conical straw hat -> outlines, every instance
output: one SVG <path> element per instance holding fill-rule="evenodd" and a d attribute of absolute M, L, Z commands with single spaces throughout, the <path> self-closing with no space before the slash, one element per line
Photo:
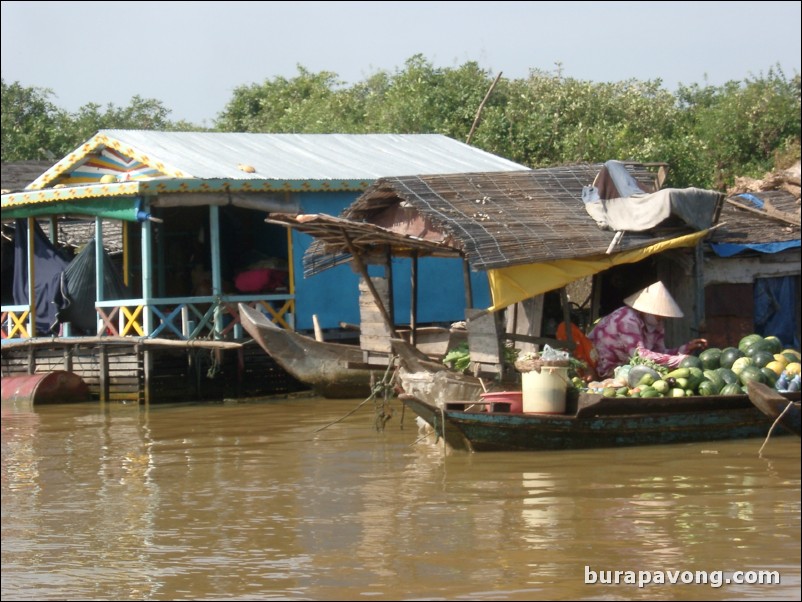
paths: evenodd
<path fill-rule="evenodd" d="M 639 311 L 650 314 L 664 317 L 679 318 L 684 315 L 681 309 L 662 282 L 658 281 L 635 293 L 624 299 L 624 303 L 630 307 Z"/>

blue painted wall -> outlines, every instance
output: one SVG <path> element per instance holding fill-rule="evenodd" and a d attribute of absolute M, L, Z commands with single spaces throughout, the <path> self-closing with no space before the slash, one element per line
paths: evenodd
<path fill-rule="evenodd" d="M 312 315 L 317 314 L 321 328 L 337 328 L 340 322 L 359 324 L 358 289 L 359 277 L 350 264 L 339 266 L 308 278 L 303 277 L 302 256 L 313 240 L 311 236 L 292 230 L 293 243 L 296 302 L 296 330 L 309 330 L 313 328 Z M 461 259 L 420 258 L 418 268 L 418 323 L 451 322 L 464 319 L 465 301 Z M 303 213 L 322 213 L 337 216 L 358 197 L 359 193 L 317 192 L 298 195 Z M 410 312 L 410 259 L 393 259 L 393 266 L 395 319 L 397 323 L 408 323 Z M 489 286 L 485 272 L 471 272 L 474 306 L 482 308 L 490 305 Z"/>

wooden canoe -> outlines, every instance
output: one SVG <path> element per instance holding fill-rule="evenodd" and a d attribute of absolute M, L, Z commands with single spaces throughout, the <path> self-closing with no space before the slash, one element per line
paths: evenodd
<path fill-rule="evenodd" d="M 774 423 L 780 417 L 779 425 L 798 436 L 802 436 L 800 401 L 791 401 L 773 388 L 758 382 L 750 381 L 747 386 L 747 393 L 751 403 Z"/>
<path fill-rule="evenodd" d="M 767 436 L 773 421 L 756 409 L 746 395 L 675 398 L 606 398 L 599 395 L 582 394 L 570 404 L 565 414 L 506 413 L 465 410 L 478 407 L 471 402 L 449 404 L 441 408 L 408 394 L 399 396 L 404 404 L 424 420 L 454 449 L 472 451 L 523 451 L 558 450 L 615 447 L 711 441 Z M 799 393 L 789 394 L 788 400 L 799 400 Z"/>
<path fill-rule="evenodd" d="M 239 304 L 240 321 L 245 331 L 287 372 L 297 380 L 312 388 L 318 395 L 328 398 L 352 398 L 367 397 L 371 390 L 371 375 L 375 374 L 377 380 L 383 376 L 380 371 L 356 367 L 363 363 L 363 353 L 359 346 L 320 341 L 277 326 L 262 313 L 244 304 Z"/>

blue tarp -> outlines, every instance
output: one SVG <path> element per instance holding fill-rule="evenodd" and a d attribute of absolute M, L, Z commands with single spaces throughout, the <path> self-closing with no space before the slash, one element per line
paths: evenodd
<path fill-rule="evenodd" d="M 757 278 L 754 283 L 754 321 L 756 333 L 766 336 L 773 335 L 778 337 L 786 347 L 800 348 L 800 341 L 797 337 L 796 322 L 796 277 L 792 276 L 785 277 Z"/>
<path fill-rule="evenodd" d="M 69 263 L 68 259 L 55 247 L 42 230 L 38 223 L 34 221 L 34 262 L 36 326 L 36 335 L 41 336 L 51 333 L 51 327 L 56 321 L 57 305 L 53 302 L 59 290 L 61 275 Z M 28 219 L 16 219 L 15 224 L 15 238 L 13 297 L 15 305 L 27 305 L 29 301 L 28 272 Z"/>
<path fill-rule="evenodd" d="M 750 250 L 770 254 L 777 253 L 788 249 L 800 247 L 800 239 L 769 243 L 754 243 L 750 244 L 730 243 L 709 243 L 715 254 L 721 257 L 730 257 L 746 250 Z"/>

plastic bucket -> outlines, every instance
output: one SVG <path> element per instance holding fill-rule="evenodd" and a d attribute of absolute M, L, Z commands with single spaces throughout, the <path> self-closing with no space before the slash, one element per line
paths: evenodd
<path fill-rule="evenodd" d="M 492 402 L 489 410 L 495 412 L 500 412 L 519 413 L 523 412 L 522 391 L 498 391 L 500 392 L 482 393 L 481 398 L 485 401 Z"/>
<path fill-rule="evenodd" d="M 523 405 L 523 411 L 527 413 L 539 413 L 560 414 L 565 413 L 568 376 L 568 367 L 558 367 L 542 366 L 540 372 L 532 371 L 522 373 Z"/>

